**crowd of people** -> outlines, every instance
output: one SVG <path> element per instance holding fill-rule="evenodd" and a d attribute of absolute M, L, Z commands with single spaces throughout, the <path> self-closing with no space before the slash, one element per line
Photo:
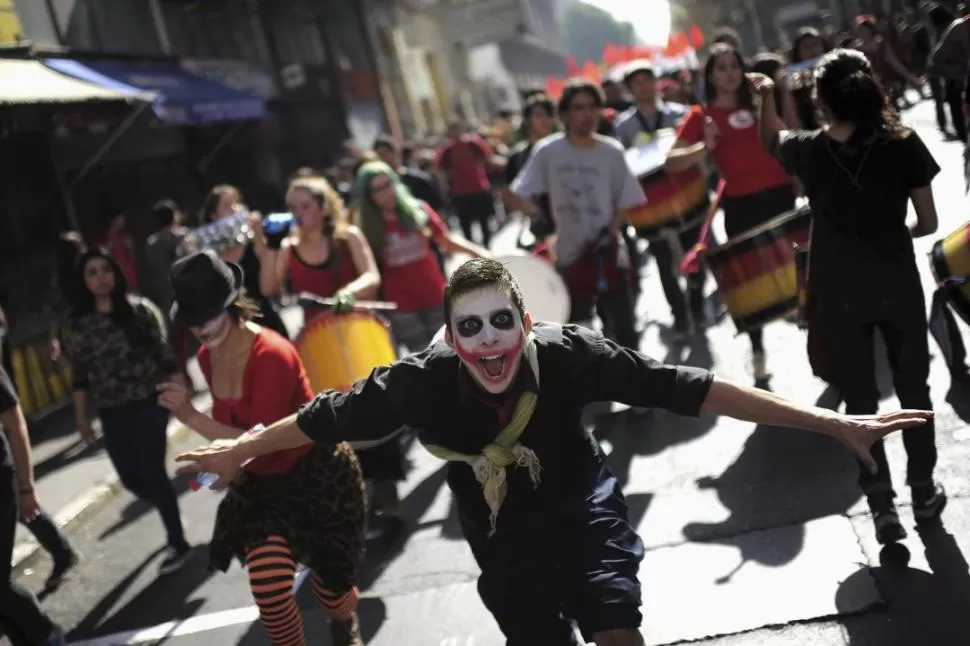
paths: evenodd
<path fill-rule="evenodd" d="M 209 567 L 225 571 L 234 558 L 244 565 L 267 637 L 274 646 L 300 646 L 307 640 L 291 586 L 297 569 L 307 567 L 336 645 L 363 645 L 356 609 L 366 541 L 404 530 L 397 489 L 405 474 L 402 428 L 450 466 L 448 482 L 458 505 L 463 533 L 481 569 L 479 593 L 510 644 L 576 644 L 573 626 L 598 645 L 639 646 L 641 541 L 629 523 L 623 495 L 601 452 L 579 422 L 585 406 L 605 400 L 689 415 L 717 415 L 822 433 L 844 442 L 859 460 L 859 479 L 881 544 L 905 538 L 881 437 L 902 429 L 916 522 L 934 523 L 947 501 L 937 480 L 925 301 L 912 241 L 938 229 L 931 183 L 940 169 L 919 136 L 900 121 L 896 105 L 928 79 L 939 110 L 963 90 L 970 53 L 950 44 L 969 24 L 935 5 L 888 25 L 861 15 L 852 39 L 838 43 L 812 28 L 797 33 L 791 55 L 744 57 L 737 33 L 721 30 L 698 73 L 663 77 L 646 62 L 631 65 L 605 86 L 573 79 L 556 100 L 540 93 L 527 97 L 521 116 L 480 134 L 453 123 L 434 151 L 383 137 L 329 171 L 298 169 L 287 184 L 285 199 L 292 223 L 280 228 L 249 209 L 236 186 L 213 186 L 200 210 L 202 223 L 245 221 L 252 235 L 201 244 L 170 199 L 154 205 L 157 230 L 147 241 L 139 274 L 122 223 L 114 222 L 101 246 L 87 246 L 75 232 L 60 237 L 58 320 L 68 331 L 51 346 L 71 360 L 76 424 L 84 441 L 95 443 L 88 406 L 94 406 L 108 455 L 124 487 L 157 509 L 166 533 L 161 575 L 183 568 L 190 553 L 174 488 L 165 467 L 166 428 L 172 415 L 212 444 L 182 457 L 184 473 L 212 475 L 212 489 L 229 488 L 214 520 Z M 799 216 L 811 230 L 804 318 L 812 369 L 838 393 L 846 413 L 787 402 L 764 389 L 772 377 L 762 327 L 791 315 L 790 310 L 741 312 L 727 299 L 727 310 L 749 338 L 753 388 L 725 381 L 702 369 L 662 365 L 639 353 L 641 266 L 653 255 L 673 320 L 672 344 L 703 334 L 718 316 L 707 297 L 711 276 L 721 292 L 734 288 L 702 263 L 684 276 L 684 252 L 714 246 L 708 225 L 720 206 L 728 246 L 777 227 L 779 216 Z M 355 383 L 317 385 L 309 357 L 278 314 L 281 297 L 303 294 L 304 327 L 384 304 L 397 360 Z M 0 451 L 0 563 L 6 563 L 17 519 L 49 538 L 55 586 L 78 562 L 78 556 L 41 507 L 34 491 L 28 435 L 7 371 L 0 374 Z M 533 321 L 516 279 L 488 248 L 497 226 L 515 212 L 526 217 L 532 241 L 519 242 L 556 267 L 570 296 L 569 322 Z M 63 645 L 65 636 L 9 571 L 0 577 L 0 626 L 16 644 Z M 878 417 L 874 335 L 884 338 L 902 411 Z M 667 135 L 672 143 L 648 173 L 630 166 L 630 150 L 652 148 Z M 205 384 L 193 384 L 185 366 L 195 345 Z M 211 411 L 196 410 L 190 395 L 203 385 L 212 395 Z M 950 116 L 957 137 L 966 138 L 961 100 Z M 453 253 L 473 258 L 448 276 L 444 263 Z"/>

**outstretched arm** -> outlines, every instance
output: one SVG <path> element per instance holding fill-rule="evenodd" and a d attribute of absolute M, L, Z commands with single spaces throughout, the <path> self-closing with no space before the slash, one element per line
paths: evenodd
<path fill-rule="evenodd" d="M 934 417 L 932 411 L 902 410 L 892 414 L 875 416 L 845 416 L 822 408 L 802 406 L 765 391 L 735 384 L 715 378 L 711 384 L 701 409 L 702 414 L 731 417 L 741 420 L 769 426 L 796 428 L 831 436 L 843 443 L 875 473 L 877 467 L 869 451 L 873 443 L 898 430 L 921 426 Z"/>

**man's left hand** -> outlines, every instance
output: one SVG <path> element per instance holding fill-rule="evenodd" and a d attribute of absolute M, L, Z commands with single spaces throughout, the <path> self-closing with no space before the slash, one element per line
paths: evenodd
<path fill-rule="evenodd" d="M 177 419 L 184 424 L 188 424 L 189 422 L 198 412 L 191 403 L 191 396 L 186 385 L 178 381 L 173 380 L 169 382 L 158 385 L 157 388 L 159 394 L 158 399 L 159 405 L 167 409 L 174 414 Z"/>
<path fill-rule="evenodd" d="M 901 410 L 896 412 L 882 415 L 858 416 L 833 415 L 824 426 L 824 432 L 838 439 L 852 451 L 866 466 L 874 474 L 879 470 L 870 452 L 872 445 L 890 434 L 900 430 L 922 426 L 933 420 L 934 415 L 932 411 L 909 410 Z"/>

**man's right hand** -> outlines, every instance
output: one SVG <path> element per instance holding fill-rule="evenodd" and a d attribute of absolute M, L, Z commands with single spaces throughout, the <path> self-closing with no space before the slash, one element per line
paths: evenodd
<path fill-rule="evenodd" d="M 246 460 L 238 440 L 217 440 L 206 446 L 177 456 L 175 461 L 187 463 L 177 468 L 177 474 L 211 473 L 218 476 L 218 480 L 209 488 L 213 490 L 221 490 L 227 487 Z"/>

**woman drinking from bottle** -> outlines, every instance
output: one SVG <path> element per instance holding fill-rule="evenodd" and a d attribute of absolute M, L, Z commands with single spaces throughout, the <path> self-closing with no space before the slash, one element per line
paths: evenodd
<path fill-rule="evenodd" d="M 303 622 L 293 594 L 293 581 L 298 563 L 310 568 L 314 595 L 329 615 L 332 641 L 335 646 L 363 646 L 356 611 L 359 595 L 356 583 L 363 554 L 365 502 L 359 462 L 349 444 L 309 445 L 273 453 L 250 462 L 219 505 L 211 547 L 210 566 L 225 572 L 234 556 L 247 568 L 251 589 L 272 646 L 305 646 Z M 259 309 L 245 294 L 243 271 L 238 265 L 226 263 L 210 250 L 189 256 L 174 264 L 171 274 L 174 295 L 172 324 L 188 327 L 202 345 L 197 358 L 212 395 L 211 417 L 196 411 L 183 384 L 167 383 L 160 387 L 159 402 L 207 440 L 232 439 L 294 412 L 314 396 L 298 353 L 290 342 L 273 331 L 252 322 Z"/>
<path fill-rule="evenodd" d="M 414 353 L 425 348 L 444 324 L 443 301 L 446 281 L 435 256 L 432 243 L 447 254 L 461 252 L 476 257 L 488 257 L 486 250 L 449 232 L 436 213 L 429 205 L 414 198 L 393 169 L 383 162 L 367 162 L 358 171 L 355 184 L 355 199 L 357 220 L 378 261 L 381 272 L 383 299 L 397 304 L 397 310 L 388 313 L 396 341 Z"/>
<path fill-rule="evenodd" d="M 733 239 L 781 214 L 794 209 L 796 196 L 791 178 L 774 158 L 765 151 L 759 140 L 754 96 L 745 73 L 745 64 L 739 51 L 730 45 L 721 43 L 712 46 L 704 70 L 704 106 L 694 106 L 681 123 L 675 144 L 667 156 L 667 172 L 677 173 L 711 160 L 726 183 L 722 205 L 727 237 Z M 753 372 L 756 383 L 762 384 L 769 379 L 762 329 L 750 330 Z"/>

